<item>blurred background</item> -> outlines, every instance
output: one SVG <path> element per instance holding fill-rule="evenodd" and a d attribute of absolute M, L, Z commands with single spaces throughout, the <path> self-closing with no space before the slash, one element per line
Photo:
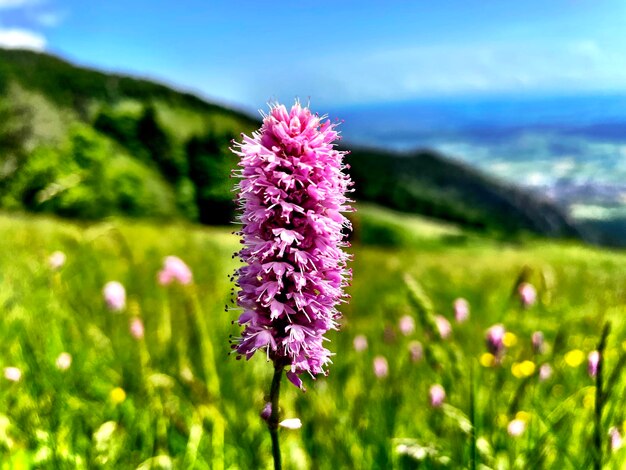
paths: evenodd
<path fill-rule="evenodd" d="M 231 219 L 228 186 L 222 179 L 232 162 L 227 150 L 229 139 L 258 126 L 258 111 L 274 100 L 289 103 L 298 98 L 320 113 L 343 120 L 344 147 L 400 153 L 407 157 L 398 165 L 409 168 L 415 158 L 420 171 L 385 167 L 389 180 L 407 179 L 405 191 L 388 186 L 373 191 L 369 171 L 356 175 L 358 196 L 394 208 L 506 231 L 522 229 L 552 235 L 573 235 L 595 243 L 620 245 L 626 242 L 625 184 L 626 60 L 621 53 L 626 40 L 621 27 L 626 8 L 618 1 L 563 0 L 506 5 L 496 1 L 427 2 L 342 2 L 336 5 L 236 2 L 116 2 L 88 6 L 81 2 L 50 0 L 1 0 L 0 5 L 0 43 L 2 50 L 3 155 L 0 170 L 1 207 L 53 212 L 75 217 L 99 217 L 109 214 L 179 216 L 205 223 L 223 223 Z M 81 137 L 91 144 L 111 145 L 116 155 L 97 184 L 121 180 L 113 189 L 89 187 L 93 163 L 71 162 L 89 171 L 55 167 L 53 176 L 23 156 L 48 153 L 42 160 L 51 161 L 51 153 L 69 152 Z M 103 198 L 95 209 L 75 195 L 86 187 L 83 197 Z M 126 194 L 134 178 L 144 181 L 136 194 Z M 207 200 L 218 204 L 207 214 Z M 522 190 L 509 192 L 509 185 Z"/>
<path fill-rule="evenodd" d="M 341 331 L 328 333 L 333 357 L 329 378 L 304 379 L 308 394 L 286 384 L 281 395 L 281 418 L 300 418 L 302 429 L 281 431 L 285 469 L 433 469 L 624 468 L 626 421 L 626 257 L 626 101 L 626 4 L 620 0 L 567 0 L 508 2 L 493 0 L 290 2 L 282 1 L 0 0 L 0 417 L 0 470 L 19 468 L 255 469 L 271 467 L 270 440 L 259 413 L 264 407 L 272 371 L 262 353 L 245 362 L 230 356 L 229 337 L 241 334 L 233 308 L 235 253 L 241 246 L 233 231 L 232 140 L 257 130 L 270 101 L 291 105 L 297 99 L 339 124 L 358 210 L 352 214 L 350 303 L 342 304 Z"/>

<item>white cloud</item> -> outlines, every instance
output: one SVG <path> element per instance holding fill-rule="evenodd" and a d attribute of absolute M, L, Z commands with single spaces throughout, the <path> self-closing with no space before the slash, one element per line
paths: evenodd
<path fill-rule="evenodd" d="M 0 0 L 0 9 L 17 8 L 25 6 L 31 4 L 36 3 L 32 0 Z"/>
<path fill-rule="evenodd" d="M 0 28 L 0 47 L 12 49 L 29 49 L 39 51 L 43 50 L 45 48 L 46 42 L 45 38 L 41 35 L 35 32 L 23 29 L 11 28 L 4 29 Z"/>

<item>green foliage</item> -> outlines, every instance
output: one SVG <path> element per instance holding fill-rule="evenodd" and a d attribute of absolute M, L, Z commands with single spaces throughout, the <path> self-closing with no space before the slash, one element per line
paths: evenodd
<path fill-rule="evenodd" d="M 29 158 L 21 171 L 11 183 L 2 205 L 9 207 L 23 207 L 33 211 L 50 212 L 69 217 L 91 219 L 96 219 L 116 214 L 135 216 L 172 216 L 175 212 L 172 192 L 154 172 L 120 152 L 111 143 L 87 126 L 76 125 L 72 130 L 68 141 L 57 147 L 39 147 Z"/>
<path fill-rule="evenodd" d="M 233 200 L 231 173 L 236 163 L 236 159 L 228 147 L 233 135 L 216 135 L 212 131 L 201 137 L 194 137 L 186 144 L 186 151 L 189 164 L 189 175 L 196 188 L 196 200 L 199 213 L 199 221 L 208 224 L 226 224 L 233 220 L 235 207 Z"/>

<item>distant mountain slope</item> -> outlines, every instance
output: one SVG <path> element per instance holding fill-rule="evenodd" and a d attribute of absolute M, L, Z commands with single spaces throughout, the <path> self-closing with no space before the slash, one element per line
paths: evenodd
<path fill-rule="evenodd" d="M 82 68 L 50 55 L 25 51 L 0 49 L 0 207 L 57 213 L 70 217 L 95 218 L 118 214 L 135 216 L 184 217 L 204 223 L 226 223 L 233 218 L 232 181 L 227 177 L 236 161 L 228 149 L 231 139 L 259 127 L 260 120 L 154 82 Z M 554 206 L 522 191 L 489 179 L 479 172 L 431 152 L 422 152 L 406 155 L 376 150 L 355 149 L 348 158 L 358 199 L 376 202 L 401 211 L 427 215 L 507 236 L 521 232 L 531 232 L 548 236 L 576 237 L 577 230 Z"/>
<path fill-rule="evenodd" d="M 353 149 L 348 159 L 355 184 L 355 195 L 357 199 L 376 202 L 402 211 L 418 213 L 455 222 L 478 229 L 499 232 L 504 235 L 527 231 L 553 237 L 579 237 L 579 231 L 556 206 L 528 192 L 497 181 L 468 166 L 431 151 L 421 151 L 404 154 L 367 149 Z"/>

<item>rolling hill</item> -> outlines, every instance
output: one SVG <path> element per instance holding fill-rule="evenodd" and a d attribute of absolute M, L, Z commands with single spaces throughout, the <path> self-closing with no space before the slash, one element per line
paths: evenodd
<path fill-rule="evenodd" d="M 232 139 L 259 126 L 260 121 L 243 113 L 207 102 L 196 96 L 150 81 L 87 69 L 50 55 L 28 51 L 0 49 L 0 207 L 9 210 L 25 210 L 53 213 L 68 217 L 96 219 L 112 215 L 184 218 L 208 224 L 223 224 L 232 219 L 233 211 L 230 170 L 236 162 L 228 148 Z M 478 171 L 429 151 L 405 154 L 372 149 L 353 148 L 348 160 L 355 183 L 355 198 L 406 212 L 426 215 L 505 237 L 528 233 L 554 237 L 579 237 L 578 230 L 556 207 L 521 190 L 489 178 Z"/>

